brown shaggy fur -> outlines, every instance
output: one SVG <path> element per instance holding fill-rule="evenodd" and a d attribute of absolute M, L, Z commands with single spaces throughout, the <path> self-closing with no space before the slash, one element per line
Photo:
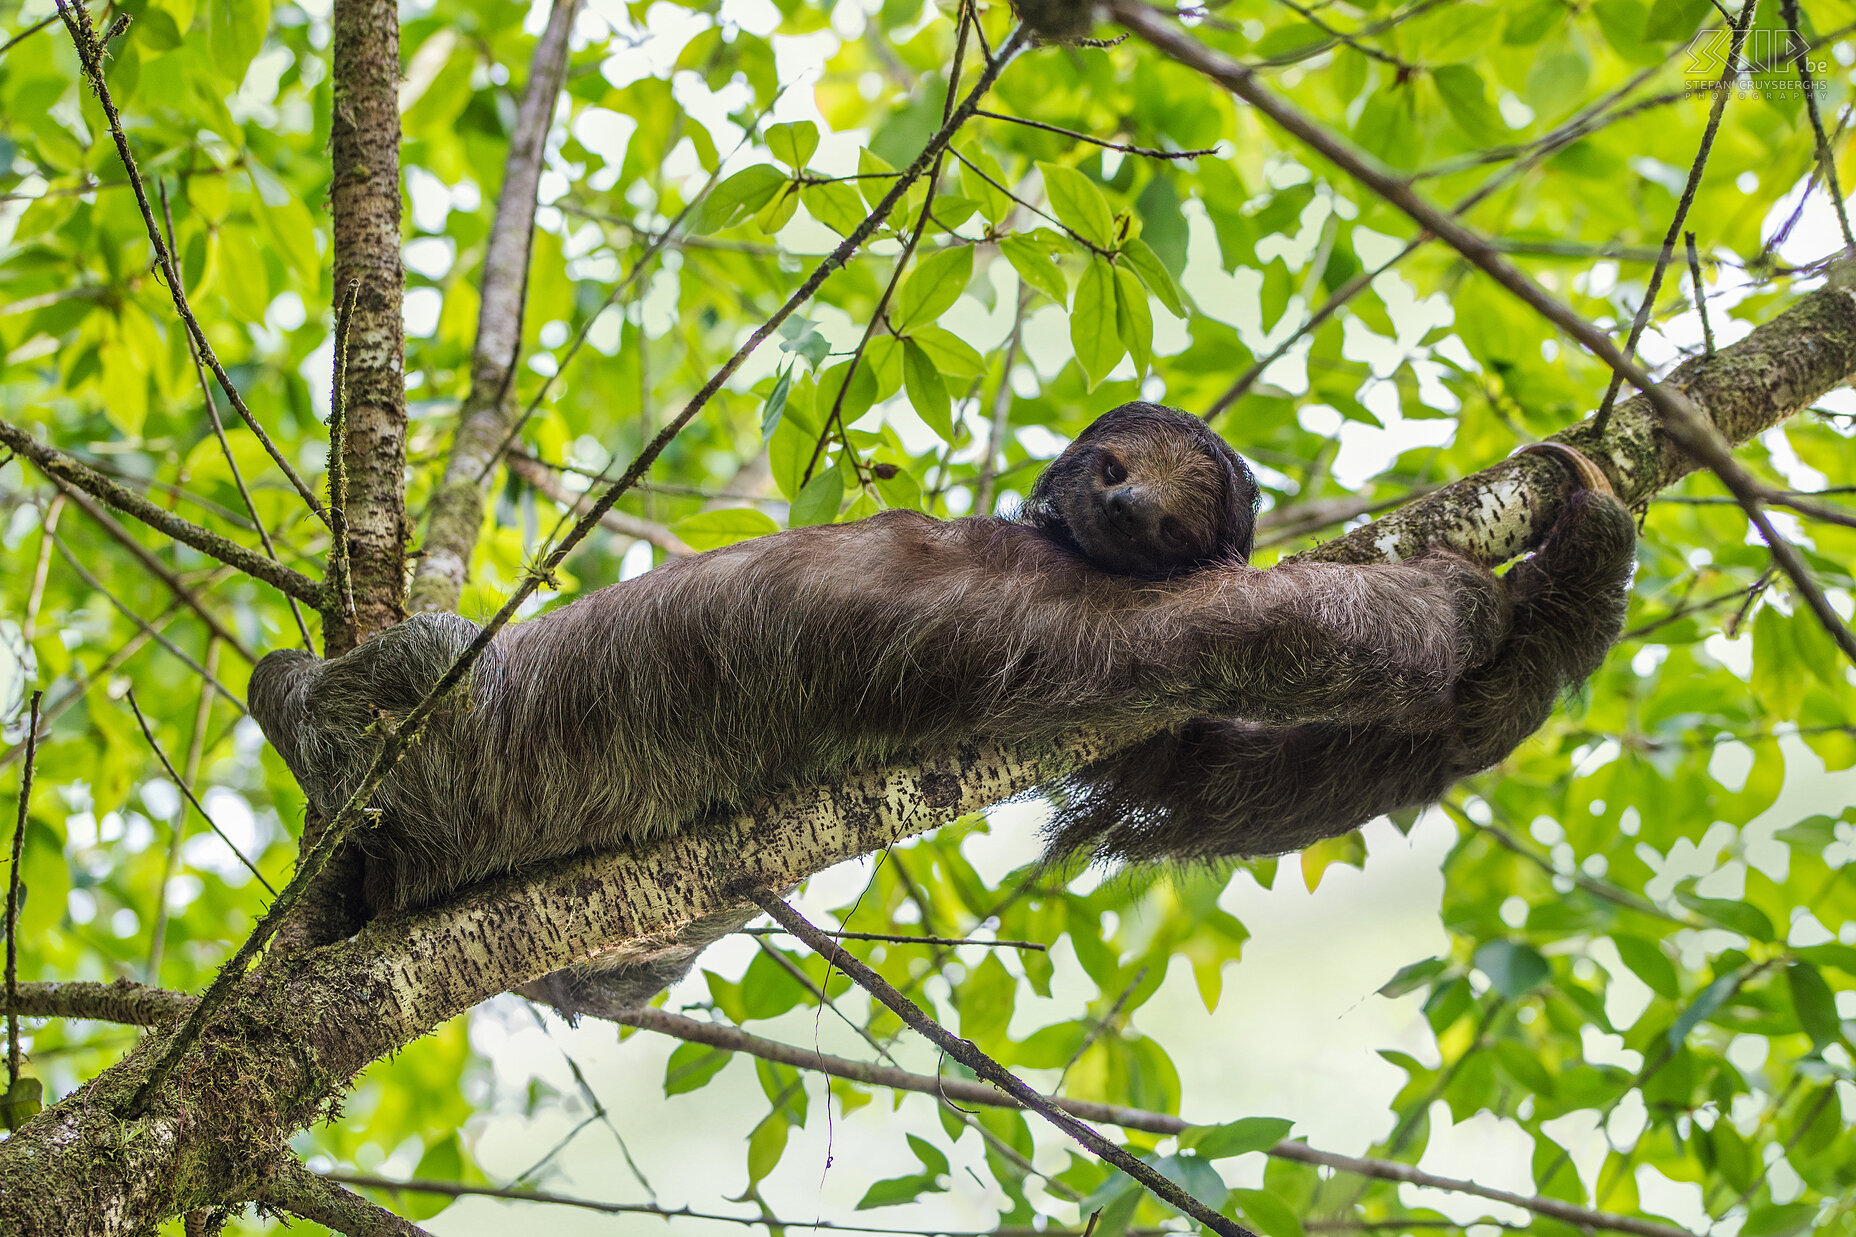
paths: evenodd
<path fill-rule="evenodd" d="M 1447 552 L 1369 566 L 1290 562 L 1264 572 L 1245 565 L 1256 490 L 1241 462 L 1143 405 L 1105 417 L 1054 464 L 1019 521 L 889 512 L 854 524 L 796 529 L 679 561 L 503 631 L 374 797 L 380 823 L 364 832 L 368 903 L 376 912 L 428 905 L 464 885 L 567 854 L 646 842 L 787 786 L 832 780 L 852 765 L 906 761 L 976 737 L 1037 743 L 1086 727 L 1162 733 L 1054 788 L 1060 805 L 1052 846 L 1136 859 L 1275 853 L 1345 831 L 1385 810 L 1429 801 L 1458 777 L 1493 764 L 1542 722 L 1557 695 L 1592 671 L 1621 626 L 1635 528 L 1614 498 L 1579 493 L 1542 551 L 1506 579 Z M 324 817 L 357 785 L 381 742 L 379 722 L 404 715 L 478 630 L 460 616 L 419 615 L 328 662 L 291 649 L 270 653 L 251 676 L 251 710 Z M 1078 529 L 1078 497 L 1100 498 L 1101 457 L 1117 451 L 1138 485 L 1185 477 L 1153 510 L 1184 514 L 1187 548 L 1116 572 L 1084 557 L 1110 544 L 1119 563 L 1146 533 L 1111 545 L 1112 524 Z M 1198 461 L 1172 451 L 1168 438 L 1197 444 Z"/>

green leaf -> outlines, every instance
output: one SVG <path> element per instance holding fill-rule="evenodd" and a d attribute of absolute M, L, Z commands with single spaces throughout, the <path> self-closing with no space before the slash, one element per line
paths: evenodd
<path fill-rule="evenodd" d="M 926 1173 L 879 1180 L 871 1184 L 856 1205 L 858 1211 L 912 1202 L 925 1193 L 945 1192 L 946 1187 L 938 1183 L 934 1175 Z"/>
<path fill-rule="evenodd" d="M 1749 903 L 1742 901 L 1701 897 L 1685 889 L 1677 889 L 1677 899 L 1687 908 L 1723 927 L 1756 941 L 1770 942 L 1776 939 L 1772 923 L 1765 913 Z"/>
<path fill-rule="evenodd" d="M 976 349 L 946 329 L 938 326 L 929 325 L 913 328 L 908 338 L 924 352 L 939 371 L 948 377 L 959 379 L 969 379 L 978 377 L 985 372 L 986 361 Z"/>
<path fill-rule="evenodd" d="M 762 209 L 789 183 L 787 175 L 771 164 L 759 164 L 733 174 L 712 190 L 705 202 L 694 230 L 700 234 L 714 233 L 733 226 Z"/>
<path fill-rule="evenodd" d="M 1513 1040 L 1500 1040 L 1494 1044 L 1493 1049 L 1497 1061 L 1510 1077 L 1537 1094 L 1550 1097 L 1556 1093 L 1555 1080 L 1535 1051 L 1529 1046 Z"/>
<path fill-rule="evenodd" d="M 1667 1032 L 1667 1040 L 1672 1048 L 1680 1047 L 1687 1035 L 1694 1027 L 1717 1011 L 1736 990 L 1740 982 L 1740 975 L 1735 971 L 1716 978 L 1678 1017 Z"/>
<path fill-rule="evenodd" d="M 1230 1196 L 1248 1219 L 1266 1237 L 1307 1237 L 1304 1228 L 1292 1208 L 1281 1199 L 1265 1190 L 1251 1189 L 1239 1189 L 1230 1191 Z"/>
<path fill-rule="evenodd" d="M 765 142 L 771 154 L 795 172 L 803 171 L 818 146 L 819 140 L 818 128 L 814 122 L 808 120 L 771 125 L 766 131 Z"/>
<path fill-rule="evenodd" d="M 1310 23 L 1297 21 L 1269 30 L 1253 47 L 1252 53 L 1255 58 L 1277 64 L 1292 63 L 1326 49 L 1334 43 L 1333 35 Z"/>
<path fill-rule="evenodd" d="M 903 345 L 903 363 L 904 385 L 911 405 L 924 422 L 949 444 L 955 442 L 955 428 L 952 420 L 950 397 L 941 374 L 926 352 L 912 339 L 905 339 Z"/>
<path fill-rule="evenodd" d="M 1502 10 L 1498 7 L 1457 0 L 1430 12 L 1410 25 L 1412 53 L 1417 60 L 1430 65 L 1444 65 L 1466 60 L 1478 54 L 1493 42 L 1501 26 Z"/>
<path fill-rule="evenodd" d="M 907 1140 L 910 1146 L 929 1174 L 934 1175 L 947 1174 L 950 1170 L 949 1163 L 945 1155 L 930 1143 L 914 1134 L 907 1134 Z"/>
<path fill-rule="evenodd" d="M 1290 1119 L 1266 1117 L 1250 1117 L 1211 1127 L 1201 1127 L 1180 1137 L 1181 1146 L 1190 1148 L 1206 1160 L 1215 1160 L 1265 1150 L 1286 1139 L 1294 1126 Z"/>
<path fill-rule="evenodd" d="M 768 237 L 773 237 L 790 222 L 798 207 L 799 197 L 796 184 L 787 183 L 754 216 L 755 225 Z"/>
<path fill-rule="evenodd" d="M 1136 238 L 1124 245 L 1119 255 L 1173 316 L 1184 319 L 1188 314 L 1178 285 L 1159 258 L 1145 241 Z"/>
<path fill-rule="evenodd" d="M 1816 1203 L 1795 1202 L 1784 1204 L 1767 1204 L 1753 1209 L 1739 1231 L 1739 1237 L 1783 1237 L 1806 1230 L 1814 1224 L 1820 1211 Z"/>
<path fill-rule="evenodd" d="M 1137 377 L 1144 376 L 1150 366 L 1153 334 L 1153 319 L 1145 287 L 1131 271 L 1118 266 L 1114 268 L 1116 284 L 1116 319 L 1117 331 L 1134 363 Z"/>
<path fill-rule="evenodd" d="M 1230 1192 L 1218 1173 L 1207 1160 L 1191 1155 L 1169 1155 L 1148 1158 L 1148 1162 L 1164 1177 L 1175 1184 L 1189 1196 L 1214 1211 L 1222 1210 Z"/>
<path fill-rule="evenodd" d="M 1466 65 L 1450 65 L 1436 69 L 1432 76 L 1439 94 L 1453 119 L 1468 137 L 1480 145 L 1489 146 L 1497 144 L 1507 136 L 1508 131 L 1498 112 L 1488 99 L 1484 79 L 1476 70 Z"/>
<path fill-rule="evenodd" d="M 1119 361 L 1126 349 L 1118 328 L 1114 271 L 1104 259 L 1091 258 L 1078 285 L 1070 316 L 1070 332 L 1074 353 L 1087 378 L 1087 389 L 1092 390 L 1103 381 Z"/>
<path fill-rule="evenodd" d="M 892 165 L 866 148 L 860 148 L 857 169 L 860 179 L 855 182 L 858 191 L 873 211 L 891 189 L 893 182 L 889 175 L 897 171 Z"/>
<path fill-rule="evenodd" d="M 43 1085 L 41 1080 L 22 1073 L 0 1096 L 0 1125 L 9 1131 L 15 1131 L 43 1109 Z"/>
<path fill-rule="evenodd" d="M 844 488 L 842 476 L 836 467 L 822 467 L 801 489 L 799 494 L 789 508 L 788 526 L 793 528 L 834 523 L 842 503 Z"/>
<path fill-rule="evenodd" d="M 786 1145 L 790 1123 L 783 1110 L 775 1110 L 762 1120 L 750 1134 L 747 1159 L 750 1185 L 757 1184 L 777 1167 Z"/>
<path fill-rule="evenodd" d="M 697 1090 L 707 1085 L 731 1061 L 732 1053 L 706 1045 L 686 1042 L 679 1045 L 671 1054 L 666 1064 L 664 1086 L 666 1096 Z"/>
<path fill-rule="evenodd" d="M 1665 41 L 1683 39 L 1693 35 L 1704 19 L 1710 18 L 1714 10 L 1710 0 L 1654 0 L 1645 22 L 1643 36 L 1646 40 Z"/>
<path fill-rule="evenodd" d="M 918 261 L 898 291 L 892 321 L 897 334 L 907 334 L 914 326 L 930 324 L 954 305 L 964 291 L 972 275 L 973 255 L 971 246 L 957 245 L 936 252 Z"/>
<path fill-rule="evenodd" d="M 1641 937 L 1614 932 L 1612 939 L 1624 964 L 1656 994 L 1671 1000 L 1679 999 L 1681 993 L 1679 979 L 1674 965 L 1656 943 Z"/>
<path fill-rule="evenodd" d="M 1402 966 L 1389 981 L 1376 990 L 1379 995 L 1391 998 L 1402 996 L 1423 986 L 1433 977 L 1448 969 L 1448 960 L 1439 956 Z"/>
<path fill-rule="evenodd" d="M 1801 1027 L 1819 1050 L 1843 1038 L 1834 994 L 1815 966 L 1806 961 L 1795 961 L 1787 969 L 1787 978 L 1794 1009 Z"/>
<path fill-rule="evenodd" d="M 241 83 L 250 62 L 260 51 L 270 23 L 271 0 L 208 0 L 208 46 L 213 66 L 224 78 L 235 86 Z"/>
<path fill-rule="evenodd" d="M 764 404 L 762 418 L 762 429 L 763 439 L 771 436 L 780 423 L 790 394 L 793 366 L 790 364 L 779 373 L 775 383 Z"/>
<path fill-rule="evenodd" d="M 685 518 L 672 525 L 671 531 L 692 548 L 700 551 L 717 548 L 779 531 L 779 527 L 768 515 L 751 508 L 730 508 L 699 513 Z"/>
<path fill-rule="evenodd" d="M 1002 239 L 998 247 L 1017 273 L 1032 287 L 1047 294 L 1060 306 L 1068 304 L 1068 290 L 1064 272 L 1056 265 L 1054 251 L 1023 235 L 1011 235 Z"/>
<path fill-rule="evenodd" d="M 809 183 L 801 188 L 801 200 L 813 217 L 842 236 L 848 236 L 862 224 L 867 214 L 863 200 L 855 188 L 842 180 L 817 184 Z"/>
<path fill-rule="evenodd" d="M 1050 204 L 1058 219 L 1074 233 L 1090 244 L 1102 249 L 1112 248 L 1116 240 L 1113 212 L 1101 190 L 1087 177 L 1076 169 L 1041 161 L 1038 166 L 1042 174 Z"/>
<path fill-rule="evenodd" d="M 1546 959 L 1531 946 L 1516 941 L 1496 940 L 1485 943 L 1475 954 L 1473 964 L 1487 976 L 1498 993 L 1511 1000 L 1524 995 L 1546 981 L 1551 972 Z"/>

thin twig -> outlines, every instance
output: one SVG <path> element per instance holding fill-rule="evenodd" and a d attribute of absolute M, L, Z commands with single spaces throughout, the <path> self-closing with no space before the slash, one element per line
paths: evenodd
<path fill-rule="evenodd" d="M 19 1081 L 20 1067 L 17 1004 L 17 933 L 23 852 L 38 739 L 40 709 L 43 692 L 35 689 L 30 701 L 30 721 L 26 742 L 26 754 L 21 776 L 15 831 L 11 841 L 11 857 L 6 905 L 6 940 L 5 979 L 8 1008 L 7 1020 L 8 1048 L 7 1062 L 9 1090 Z"/>
<path fill-rule="evenodd" d="M 1705 354 L 1711 355 L 1717 350 L 1709 316 L 1705 286 L 1694 232 L 1690 231 L 1684 234 L 1688 262 L 1694 290 L 1693 297 L 1703 334 Z"/>
<path fill-rule="evenodd" d="M 255 503 L 227 438 L 198 349 L 189 334 L 187 340 L 189 352 L 210 424 L 233 481 L 246 509 L 266 555 L 275 561 L 281 561 L 270 536 L 256 508 Z M 167 245 L 173 251 L 175 232 L 165 179 L 157 182 Z M 286 595 L 286 601 L 299 630 L 305 648 L 313 651 L 313 640 L 296 598 Z M 179 279 L 180 273 L 176 267 L 172 278 Z"/>
<path fill-rule="evenodd" d="M 1218 154 L 1216 148 L 1170 151 L 1119 143 L 1074 130 L 1022 117 L 1006 115 L 978 108 L 974 115 L 1057 134 L 1079 141 L 1137 156 L 1166 160 L 1190 159 Z"/>
<path fill-rule="evenodd" d="M 1149 971 L 1149 966 L 1143 965 L 1119 994 L 1109 1008 L 1100 1018 L 1092 1020 L 1092 1024 L 1086 1034 L 1060 1070 L 1056 1083 L 1049 1089 L 1053 1092 L 1061 1091 L 1069 1073 L 1088 1050 L 1112 1025 L 1136 990 L 1145 979 Z"/>
<path fill-rule="evenodd" d="M 696 552 L 661 523 L 613 509 L 602 518 L 602 526 L 616 535 L 643 541 L 662 550 L 672 558 L 692 557 Z M 567 490 L 545 465 L 531 457 L 511 450 L 506 456 L 508 471 L 525 481 L 552 502 L 573 512 L 593 497 L 589 492 L 574 493 Z"/>
<path fill-rule="evenodd" d="M 59 552 L 86 587 L 101 594 L 115 609 L 196 675 L 200 676 L 207 687 L 226 699 L 241 711 L 245 712 L 243 701 L 189 654 L 151 624 L 89 571 L 78 557 L 62 539 L 55 536 L 54 541 Z M 209 633 L 209 639 L 218 638 Z"/>
<path fill-rule="evenodd" d="M 93 672 L 87 674 L 79 667 L 75 673 L 75 682 L 56 698 L 45 711 L 41 724 L 42 732 L 99 683 L 104 682 L 152 640 L 155 633 L 179 615 L 185 604 L 177 598 L 106 657 Z M 23 755 L 26 746 L 23 740 L 0 753 L 0 767 L 9 764 Z M 215 584 L 230 576 L 230 569 L 221 568 Z"/>
<path fill-rule="evenodd" d="M 1206 1206 L 1149 1165 L 1129 1154 L 1041 1095 L 966 1040 L 954 1036 L 854 956 L 833 942 L 779 897 L 764 889 L 753 894 L 754 903 L 858 984 L 941 1050 L 1039 1115 L 1100 1158 L 1129 1175 L 1168 1205 L 1224 1237 L 1257 1237 L 1251 1231 Z"/>
<path fill-rule="evenodd" d="M 195 795 L 187 779 L 181 776 L 160 746 L 136 701 L 133 688 L 126 693 L 126 699 L 151 749 L 185 798 L 228 847 L 244 867 L 275 897 L 276 891 L 256 867 L 213 819 Z"/>
<path fill-rule="evenodd" d="M 455 1198 L 487 1197 L 572 1207 L 612 1215 L 645 1215 L 669 1219 L 690 1218 L 779 1231 L 797 1229 L 879 1234 L 889 1237 L 1079 1237 L 1080 1231 L 1058 1228 L 1012 1230 L 1007 1228 L 964 1230 L 937 1228 L 927 1230 L 853 1224 L 817 1219 L 795 1220 L 760 1214 L 738 1216 L 696 1211 L 686 1206 L 673 1208 L 654 1203 L 609 1203 L 552 1192 L 431 1180 L 400 1180 L 372 1175 L 335 1171 L 327 1174 L 331 1180 L 386 1192 L 407 1191 Z M 1158 1237 L 1158 1230 L 1148 1230 L 1145 1237 Z"/>
<path fill-rule="evenodd" d="M 58 19 L 58 14 L 54 12 L 30 26 L 0 45 L 0 56 L 3 56 L 18 44 L 30 36 L 44 29 Z"/>
<path fill-rule="evenodd" d="M 37 620 L 43 601 L 44 592 L 47 582 L 54 534 L 65 503 L 65 494 L 60 490 L 45 507 L 41 520 L 39 549 L 21 625 L 23 643 L 29 647 L 35 639 Z"/>
<path fill-rule="evenodd" d="M 773 317 L 764 322 L 664 428 L 516 588 L 502 606 L 381 746 L 375 761 L 315 843 L 301 858 L 295 874 L 213 980 L 185 1024 L 170 1038 L 129 1103 L 131 1112 L 140 1113 L 199 1035 L 207 1019 L 224 1003 L 256 954 L 269 941 L 357 823 L 373 795 L 437 706 L 464 678 L 488 644 L 619 499 L 634 484 L 754 350 L 854 252 L 862 246 L 965 121 L 1027 37 L 1021 23 L 950 120 L 931 139 L 862 224 L 825 258 Z"/>
<path fill-rule="evenodd" d="M 58 10 L 71 36 L 87 78 L 100 105 L 139 206 L 154 253 L 154 264 L 165 278 L 173 304 L 197 350 L 215 376 L 228 399 L 287 478 L 317 517 L 326 524 L 329 516 L 311 490 L 250 411 L 211 346 L 190 307 L 179 274 L 179 267 L 163 238 L 105 78 L 103 42 L 94 35 L 87 11 L 75 0 L 56 0 Z"/>
<path fill-rule="evenodd" d="M 48 477 L 82 491 L 186 545 L 320 609 L 323 598 L 321 587 L 312 579 L 157 506 L 60 449 L 41 443 L 12 423 L 0 419 L 0 442 L 34 463 Z M 225 637 L 243 651 L 242 643 L 227 633 Z"/>
<path fill-rule="evenodd" d="M 868 319 L 864 332 L 851 356 L 802 477 L 802 484 L 812 479 L 834 427 L 844 450 L 862 478 L 864 470 L 851 445 L 842 410 L 858 369 L 878 329 L 886 323 L 887 309 L 931 218 L 936 188 L 945 160 L 945 148 L 937 153 L 928 174 L 923 204 L 914 228 L 897 258 L 889 279 Z M 960 9 L 955 48 L 950 66 L 948 87 L 944 100 L 943 126 L 950 123 L 969 34 L 975 20 L 972 0 L 965 0 Z"/>
<path fill-rule="evenodd" d="M 1726 59 L 1697 152 L 1690 165 L 1683 190 L 1663 240 L 1659 258 L 1652 270 L 1622 351 L 1627 361 L 1635 358 L 1636 350 L 1654 307 L 1663 277 L 1700 185 L 1730 94 L 1727 85 L 1740 70 L 1740 55 L 1759 0 L 1743 0 L 1742 12 L 1733 30 Z M 1624 378 L 1623 371 L 1614 367 L 1608 386 L 1595 416 L 1595 432 L 1603 436 Z"/>
<path fill-rule="evenodd" d="M 1736 588 L 1730 591 L 1696 602 L 1685 604 L 1660 617 L 1623 633 L 1618 638 L 1618 644 L 1639 639 L 1693 614 L 1706 611 L 1743 598 L 1749 590 L 1743 588 Z"/>
<path fill-rule="evenodd" d="M 993 948 L 1010 948 L 1027 951 L 1048 952 L 1048 946 L 1042 943 L 1011 939 L 991 939 L 964 937 L 949 937 L 839 931 L 830 931 L 823 934 L 835 939 L 893 943 L 909 945 L 927 945 L 956 946 L 969 945 Z M 742 934 L 753 936 L 790 935 L 780 928 L 745 928 L 738 931 Z"/>
<path fill-rule="evenodd" d="M 1834 152 L 1825 131 L 1811 71 L 1807 44 L 1804 38 L 1797 0 L 1781 0 L 1781 13 L 1788 29 L 1795 52 L 1794 62 L 1800 81 L 1815 140 L 1815 158 L 1825 178 L 1831 202 L 1840 226 L 1846 249 L 1856 249 L 1856 240 L 1841 192 Z M 1754 0 L 1747 0 L 1749 8 Z"/>
<path fill-rule="evenodd" d="M 224 640 L 248 662 L 256 661 L 253 653 L 236 635 L 191 592 L 175 572 L 126 528 L 82 492 L 62 484 L 53 478 L 61 494 L 68 498 L 96 523 L 113 540 L 130 553 L 146 572 L 166 586 L 171 594 L 183 600 L 203 622 L 210 633 Z"/>
<path fill-rule="evenodd" d="M 148 957 L 145 967 L 145 983 L 159 985 L 161 963 L 165 945 L 165 935 L 169 917 L 167 892 L 177 872 L 185 833 L 186 813 L 177 809 L 171 823 L 169 844 L 165 858 L 163 873 L 157 893 Z M 214 696 L 210 687 L 203 686 L 199 699 L 184 773 L 188 785 L 197 781 L 204 755 Z M 220 642 L 210 637 L 202 661 L 209 674 L 216 673 Z"/>
<path fill-rule="evenodd" d="M 331 413 L 329 423 L 329 458 L 327 472 L 330 494 L 329 521 L 331 532 L 329 559 L 329 576 L 342 611 L 351 625 L 358 622 L 353 598 L 351 553 L 348 542 L 346 442 L 347 424 L 347 349 L 350 326 L 360 287 L 360 280 L 350 282 L 347 296 L 336 322 L 337 343 L 331 388 Z"/>
<path fill-rule="evenodd" d="M 1004 447 L 1012 401 L 1011 375 L 1021 346 L 1024 321 L 1034 290 L 1027 284 L 1020 289 L 1011 333 L 1008 338 L 1003 360 L 999 384 L 994 394 L 985 453 L 974 489 L 971 515 L 988 516 L 993 513 L 995 487 L 998 477 L 998 466 Z"/>

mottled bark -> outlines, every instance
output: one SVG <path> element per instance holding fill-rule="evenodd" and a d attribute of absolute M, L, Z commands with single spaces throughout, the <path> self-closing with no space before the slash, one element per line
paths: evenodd
<path fill-rule="evenodd" d="M 327 612 L 325 647 L 331 656 L 405 617 L 405 553 L 409 538 L 404 505 L 406 433 L 399 146 L 399 31 L 394 0 L 335 0 L 333 12 L 331 158 L 333 173 L 331 196 L 334 302 L 338 309 L 337 344 L 346 425 L 340 448 L 347 473 L 347 541 L 355 610 L 351 619 L 332 607 Z"/>
<path fill-rule="evenodd" d="M 511 424 L 511 398 L 521 336 L 542 156 L 569 55 L 569 36 L 580 0 L 555 0 L 548 24 L 537 45 L 506 158 L 504 178 L 484 259 L 478 332 L 473 353 L 471 387 L 462 408 L 445 474 L 431 501 L 425 539 L 411 589 L 411 608 L 416 611 L 455 610 L 483 521 L 486 491 L 497 452 Z"/>

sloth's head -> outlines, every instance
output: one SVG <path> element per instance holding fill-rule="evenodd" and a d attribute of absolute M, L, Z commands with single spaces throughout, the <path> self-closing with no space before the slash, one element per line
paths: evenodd
<path fill-rule="evenodd" d="M 1122 405 L 1091 423 L 1040 476 L 1025 504 L 1025 519 L 1065 540 L 1093 564 L 1108 572 L 1162 579 L 1214 563 L 1247 561 L 1252 549 L 1259 492 L 1251 470 L 1226 442 L 1199 418 L 1155 404 L 1139 402 Z"/>

